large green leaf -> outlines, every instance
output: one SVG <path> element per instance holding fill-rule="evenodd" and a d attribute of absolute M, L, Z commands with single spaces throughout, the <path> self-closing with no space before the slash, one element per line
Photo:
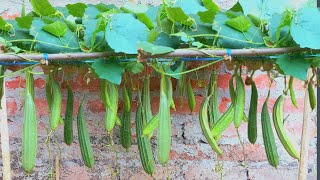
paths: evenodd
<path fill-rule="evenodd" d="M 0 30 L 6 31 L 10 31 L 11 27 L 9 26 L 9 22 L 8 24 L 0 15 Z"/>
<path fill-rule="evenodd" d="M 126 64 L 125 69 L 133 73 L 133 74 L 137 74 L 142 72 L 144 69 L 144 65 L 142 63 L 134 61 L 135 62 L 128 62 L 130 63 Z"/>
<path fill-rule="evenodd" d="M 180 42 L 178 37 L 174 36 L 170 36 L 169 34 L 162 32 L 160 33 L 158 33 L 156 38 L 155 39 L 152 43 L 155 45 L 160 46 L 165 46 L 170 47 L 175 49 L 179 47 L 180 46 Z"/>
<path fill-rule="evenodd" d="M 295 42 L 301 46 L 299 47 L 305 48 L 320 49 L 320 42 L 319 44 L 320 36 L 320 9 L 318 8 L 312 8 L 306 7 L 308 8 L 302 8 L 297 11 L 291 23 L 291 27 L 290 28 L 291 34 Z"/>
<path fill-rule="evenodd" d="M 193 24 L 193 19 L 186 15 L 180 7 L 166 7 L 166 10 L 165 8 L 167 15 L 168 19 L 173 22 L 177 22 L 183 24 L 183 25 L 192 26 Z"/>
<path fill-rule="evenodd" d="M 207 10 L 206 8 L 202 6 L 200 2 L 197 0 L 176 0 L 174 6 L 172 7 L 178 7 L 178 8 L 180 7 L 184 13 L 189 14 L 197 14 L 199 12 L 203 12 Z"/>
<path fill-rule="evenodd" d="M 67 25 L 64 23 L 60 21 L 55 21 L 57 22 L 54 22 L 50 24 L 48 24 L 42 27 L 43 30 L 53 35 L 58 37 L 62 37 L 67 33 L 68 29 Z"/>
<path fill-rule="evenodd" d="M 50 15 L 55 14 L 56 11 L 48 1 L 49 0 L 30 0 L 30 2 L 33 8 L 33 10 L 37 15 L 42 16 L 46 16 Z"/>
<path fill-rule="evenodd" d="M 224 14 L 220 13 L 216 15 L 215 21 L 213 24 L 213 30 L 217 31 L 219 35 L 218 42 L 218 43 L 221 47 L 228 48 L 250 48 L 263 47 L 264 43 L 261 31 L 257 27 L 253 26 L 246 32 L 241 32 L 232 28 L 225 24 L 225 22 L 230 19 Z"/>
<path fill-rule="evenodd" d="M 134 18 L 134 16 L 130 14 L 120 13 L 118 14 L 113 14 L 111 19 L 106 28 L 106 39 L 109 46 L 116 52 L 121 52 L 129 54 L 137 54 L 137 42 L 140 41 L 148 41 L 148 39 L 149 29 L 142 23 L 138 20 Z"/>
<path fill-rule="evenodd" d="M 231 19 L 227 20 L 225 23 L 229 26 L 241 32 L 245 32 L 249 30 L 251 28 L 251 24 L 250 20 L 249 20 L 244 16 L 238 16 L 238 17 Z"/>
<path fill-rule="evenodd" d="M 280 0 L 282 1 L 276 0 L 239 0 L 239 2 L 242 8 L 245 15 L 251 14 L 255 16 L 259 17 L 262 19 L 270 19 L 274 13 L 282 13 L 288 8 L 292 7 L 293 3 L 289 0 Z"/>
<path fill-rule="evenodd" d="M 30 35 L 32 35 L 39 42 L 36 42 L 35 48 L 40 52 L 49 53 L 53 53 L 72 52 L 76 52 L 80 50 L 78 42 L 77 36 L 68 29 L 67 30 L 66 34 L 62 37 L 59 38 L 43 30 L 43 28 L 46 24 L 40 19 L 37 18 L 33 20 L 32 25 L 30 29 Z"/>
<path fill-rule="evenodd" d="M 306 81 L 308 68 L 310 68 L 310 64 L 306 61 L 302 55 L 298 55 L 294 57 L 291 57 L 287 54 L 282 54 L 284 55 L 280 55 L 276 62 L 279 66 L 282 71 L 283 71 L 285 75 L 290 75 L 301 80 Z"/>
<path fill-rule="evenodd" d="M 138 48 L 153 55 L 169 53 L 169 52 L 173 52 L 174 50 L 174 49 L 169 47 L 163 46 L 157 46 L 151 43 L 144 41 L 142 42 L 138 42 Z"/>
<path fill-rule="evenodd" d="M 17 21 L 17 22 L 19 26 L 19 27 L 27 29 L 30 29 L 33 19 L 33 17 L 31 16 L 25 16 L 21 17 L 18 17 L 14 19 Z"/>
<path fill-rule="evenodd" d="M 219 11 L 220 10 L 218 6 L 211 0 L 202 0 L 203 5 L 209 10 L 205 11 L 202 11 L 198 12 L 198 15 L 201 21 L 205 23 L 209 23 L 212 24 L 215 16 Z"/>
<path fill-rule="evenodd" d="M 92 67 L 97 75 L 99 76 L 99 78 L 108 80 L 109 81 L 112 83 L 119 85 L 121 84 L 122 76 L 122 75 L 124 71 L 125 70 L 123 66 L 116 62 L 111 60 L 107 60 L 99 59 L 98 60 L 94 60 L 96 61 L 92 64 Z"/>
<path fill-rule="evenodd" d="M 84 20 L 83 25 L 85 27 L 84 34 L 84 41 L 86 46 L 93 51 L 105 51 L 109 49 L 110 49 L 107 44 L 105 40 L 105 31 L 106 23 L 104 18 L 99 18 L 97 19 L 88 19 Z"/>
<path fill-rule="evenodd" d="M 294 43 L 291 36 L 289 36 L 290 32 L 290 24 L 292 15 L 291 14 L 288 10 L 281 15 L 282 14 L 274 14 L 270 20 L 269 25 L 269 35 L 271 39 L 271 41 L 279 46 L 289 46 L 293 44 Z"/>
<path fill-rule="evenodd" d="M 75 17 L 83 17 L 85 10 L 87 7 L 88 6 L 82 3 L 77 3 L 75 4 L 67 4 L 66 6 L 70 14 Z"/>

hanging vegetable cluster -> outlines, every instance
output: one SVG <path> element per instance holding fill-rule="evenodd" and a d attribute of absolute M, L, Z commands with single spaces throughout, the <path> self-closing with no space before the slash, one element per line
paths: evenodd
<path fill-rule="evenodd" d="M 78 3 L 56 8 L 52 7 L 47 0 L 39 1 L 30 0 L 34 10 L 15 19 L 6 21 L 0 18 L 0 46 L 6 53 L 36 53 L 93 52 L 112 51 L 126 54 L 125 58 L 120 55 L 112 58 L 95 60 L 90 66 L 100 80 L 101 96 L 105 109 L 105 129 L 113 145 L 112 134 L 115 127 L 120 125 L 120 142 L 128 152 L 132 143 L 131 120 L 133 89 L 138 89 L 138 106 L 135 118 L 137 141 L 142 165 L 146 173 L 151 174 L 155 173 L 155 161 L 150 140 L 157 129 L 157 159 L 163 166 L 168 163 L 171 144 L 171 110 L 175 110 L 171 78 L 178 79 L 178 91 L 182 101 L 186 95 L 190 111 L 195 112 L 196 102 L 190 79 L 197 70 L 204 69 L 224 60 L 226 67 L 234 72 L 229 84 L 231 103 L 225 113 L 220 115 L 218 98 L 217 75 L 218 69 L 214 68 L 208 83 L 207 93 L 199 112 L 199 122 L 204 135 L 211 148 L 219 155 L 223 154 L 218 142 L 223 132 L 234 123 L 237 131 L 244 121 L 248 121 L 248 140 L 254 144 L 257 138 L 257 119 L 258 92 L 253 77 L 256 70 L 266 71 L 270 76 L 270 87 L 275 78 L 290 75 L 289 84 L 275 103 L 271 117 L 268 108 L 270 89 L 262 108 L 261 119 L 263 139 L 268 160 L 272 166 L 277 167 L 279 161 L 275 139 L 272 129 L 272 123 L 279 139 L 290 156 L 299 160 L 299 152 L 288 137 L 284 126 L 282 109 L 288 90 L 293 104 L 297 106 L 292 83 L 294 78 L 305 81 L 309 92 L 310 104 L 314 110 L 316 103 L 313 87 L 316 68 L 320 66 L 320 61 L 311 51 L 320 49 L 318 41 L 320 37 L 318 30 L 320 26 L 320 10 L 315 8 L 303 8 L 296 11 L 290 9 L 289 0 L 286 0 L 279 4 L 276 0 L 264 1 L 256 0 L 252 1 L 240 0 L 229 10 L 222 10 L 210 0 L 196 0 L 169 2 L 150 7 L 129 3 L 119 8 L 113 5 L 100 4 L 96 5 Z M 183 61 L 178 58 L 170 60 L 158 59 L 138 59 L 142 62 L 136 60 L 138 49 L 153 55 L 169 53 L 179 48 L 202 49 L 236 48 L 285 47 L 306 47 L 305 52 L 298 54 L 285 54 L 268 58 L 258 61 L 251 61 L 242 57 L 225 57 L 192 69 Z M 37 153 L 37 123 L 35 113 L 33 75 L 32 69 L 34 65 L 21 70 L 26 72 L 26 86 L 23 127 L 22 164 L 25 172 L 32 173 Z M 52 132 L 59 128 L 59 124 L 64 124 L 64 142 L 70 146 L 73 141 L 73 105 L 74 99 L 71 87 L 68 83 L 66 113 L 64 121 L 61 117 L 62 94 L 57 78 L 58 70 L 55 68 L 50 70 L 46 80 L 46 92 L 50 115 L 50 128 Z M 128 75 L 141 73 L 146 66 L 151 67 L 160 78 L 159 109 L 156 114 L 152 114 L 150 99 L 150 74 L 145 73 L 142 90 L 130 86 Z M 94 165 L 94 158 L 86 123 L 84 111 L 85 95 L 83 96 L 77 115 L 77 123 L 79 144 L 84 164 L 91 169 Z M 251 94 L 249 114 L 244 111 L 246 97 L 245 84 L 251 87 Z M 118 112 L 119 88 L 121 83 L 125 85 L 122 87 L 123 111 L 120 117 Z M 307 79 L 307 72 L 310 67 L 314 69 L 312 78 Z M 242 77 L 244 65 L 248 76 L 244 84 Z M 1 78 L 4 72 L 1 67 Z M 278 8 L 272 8 L 276 4 Z"/>

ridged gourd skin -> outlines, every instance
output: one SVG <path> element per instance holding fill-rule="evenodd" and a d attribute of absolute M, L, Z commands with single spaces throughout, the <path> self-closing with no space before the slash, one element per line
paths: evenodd
<path fill-rule="evenodd" d="M 53 98 L 51 111 L 50 120 L 51 129 L 54 130 L 58 127 L 61 116 L 61 111 L 62 99 L 61 90 L 58 82 L 56 81 L 54 81 L 52 85 L 53 94 Z"/>
<path fill-rule="evenodd" d="M 157 147 L 158 161 L 159 159 L 160 164 L 165 165 L 168 163 L 170 151 L 171 143 L 171 123 L 170 108 L 170 104 L 168 100 L 166 89 L 166 78 L 163 74 L 161 78 L 160 93 L 159 116 L 159 124 L 157 142 L 158 142 Z"/>
<path fill-rule="evenodd" d="M 123 93 L 124 105 L 123 111 L 121 119 L 120 136 L 120 141 L 123 147 L 128 151 L 128 150 L 130 147 L 132 142 L 131 135 L 131 98 L 131 93 L 129 88 L 124 87 L 123 89 Z M 125 97 L 126 96 L 128 97 Z M 126 104 L 128 105 L 125 105 Z M 125 107 L 126 106 L 128 107 Z"/>
<path fill-rule="evenodd" d="M 157 114 L 149 121 L 151 122 L 147 123 L 143 130 L 143 135 L 148 137 L 150 140 L 155 130 L 158 128 L 159 124 L 159 114 Z"/>
<path fill-rule="evenodd" d="M 77 124 L 78 136 L 80 148 L 81 153 L 84 164 L 89 168 L 93 168 L 94 164 L 94 158 L 91 145 L 90 140 L 89 134 L 87 129 L 85 117 L 83 104 L 85 103 L 82 101 L 79 107 L 78 113 L 77 116 Z"/>
<path fill-rule="evenodd" d="M 211 75 L 210 79 L 209 84 L 207 95 L 208 96 L 213 95 L 210 97 L 209 104 L 208 112 L 209 118 L 209 124 L 211 128 L 214 126 L 214 125 L 219 119 L 221 117 L 219 109 L 218 93 L 217 78 L 217 72 L 218 71 L 214 70 Z"/>
<path fill-rule="evenodd" d="M 283 107 L 285 96 L 286 95 L 282 95 L 278 97 L 274 105 L 273 110 L 273 120 L 275 129 L 279 138 L 285 149 L 291 157 L 295 158 L 295 159 L 299 160 L 299 157 L 300 153 L 295 148 L 287 135 L 286 131 L 284 127 L 283 111 Z"/>
<path fill-rule="evenodd" d="M 72 89 L 70 85 L 68 83 L 67 88 L 67 101 L 65 117 L 64 122 L 64 140 L 67 145 L 71 145 L 73 141 L 73 112 L 74 98 Z"/>
<path fill-rule="evenodd" d="M 269 95 L 263 105 L 261 115 L 262 131 L 264 144 L 267 157 L 268 161 L 270 165 L 276 168 L 278 166 L 279 162 L 279 158 L 276 146 L 275 141 L 274 135 L 272 130 L 270 116 L 268 110 L 268 103 Z"/>
<path fill-rule="evenodd" d="M 106 129 L 108 134 L 111 134 L 112 131 L 115 126 L 116 122 L 117 115 L 118 109 L 118 100 L 119 96 L 118 91 L 118 86 L 114 84 L 109 82 L 108 85 L 109 85 L 108 88 L 109 92 L 108 92 L 110 99 L 111 105 L 113 105 L 109 108 L 107 105 L 106 110 L 105 120 L 106 122 Z"/>
<path fill-rule="evenodd" d="M 213 137 L 217 137 L 219 135 L 230 126 L 230 125 L 233 121 L 234 113 L 234 108 L 232 104 L 231 104 L 227 110 L 219 119 L 210 130 Z"/>
<path fill-rule="evenodd" d="M 143 115 L 143 110 L 141 102 L 138 106 L 136 113 L 136 117 L 135 121 L 136 125 L 136 131 L 138 146 L 140 157 L 143 168 L 146 173 L 151 175 L 154 174 L 155 167 L 154 156 L 153 158 L 152 147 L 150 141 L 147 136 L 143 136 L 143 127 L 145 123 L 144 124 Z"/>
<path fill-rule="evenodd" d="M 194 112 L 196 105 L 195 97 L 190 81 L 190 79 L 187 84 L 187 93 L 188 105 L 191 112 Z"/>
<path fill-rule="evenodd" d="M 36 159 L 37 151 L 37 146 L 38 142 L 37 137 L 37 128 L 36 111 L 35 104 L 32 96 L 28 89 L 25 96 L 24 109 L 23 132 L 22 139 L 22 166 L 25 172 L 28 174 L 32 173 L 32 172 L 34 168 Z"/>
<path fill-rule="evenodd" d="M 314 110 L 316 106 L 316 98 L 314 90 L 312 83 L 313 82 L 309 82 L 308 85 L 309 100 L 311 109 Z"/>
<path fill-rule="evenodd" d="M 248 120 L 248 138 L 250 142 L 250 143 L 254 144 L 256 142 L 257 136 L 257 112 L 258 96 L 258 92 L 254 81 L 252 81 L 251 86 L 251 95 L 250 104 Z"/>
<path fill-rule="evenodd" d="M 142 93 L 142 98 L 143 112 L 144 120 L 147 122 L 145 123 L 149 123 L 149 122 L 152 118 L 153 117 L 151 108 L 150 91 L 150 77 L 147 75 L 144 80 L 143 90 Z"/>
<path fill-rule="evenodd" d="M 216 141 L 212 135 L 211 134 L 208 119 L 208 109 L 209 97 L 207 97 L 203 102 L 200 109 L 199 116 L 200 125 L 204 135 L 206 139 L 211 147 L 218 155 L 222 155 L 223 154 L 221 149 L 219 147 Z"/>
<path fill-rule="evenodd" d="M 289 88 L 291 100 L 293 105 L 294 105 L 297 109 L 298 107 L 296 99 L 293 87 L 293 76 L 290 76 L 289 81 Z"/>
<path fill-rule="evenodd" d="M 240 126 L 243 119 L 245 104 L 245 90 L 243 81 L 241 77 L 242 76 L 236 75 L 235 80 L 236 78 L 236 89 L 235 96 L 236 94 L 234 105 L 234 123 L 236 128 L 238 129 Z"/>
<path fill-rule="evenodd" d="M 53 93 L 52 90 L 52 86 L 53 76 L 51 71 L 48 76 L 47 74 L 46 81 L 46 97 L 49 108 L 50 113 L 52 108 L 52 103 L 53 99 L 52 94 Z"/>

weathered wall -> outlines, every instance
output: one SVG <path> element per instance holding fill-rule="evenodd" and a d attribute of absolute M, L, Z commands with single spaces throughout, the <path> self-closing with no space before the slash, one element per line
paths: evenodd
<path fill-rule="evenodd" d="M 84 92 L 87 92 L 88 97 L 86 103 L 86 116 L 96 161 L 94 169 L 90 170 L 84 167 L 81 157 L 76 135 L 73 146 L 69 147 L 63 143 L 62 127 L 56 132 L 57 140 L 62 152 L 62 158 L 61 179 L 111 179 L 110 164 L 114 165 L 115 153 L 107 146 L 109 142 L 104 129 L 104 111 L 99 95 L 99 81 L 93 78 L 87 87 L 83 79 L 84 71 L 73 74 L 71 82 L 75 95 L 75 111 L 78 107 L 79 102 Z M 214 169 L 217 163 L 214 153 L 206 143 L 201 131 L 198 121 L 198 114 L 190 114 L 185 100 L 183 106 L 177 104 L 178 110 L 172 113 L 172 140 L 171 160 L 169 164 L 170 178 L 175 179 L 218 179 L 219 175 Z M 258 120 L 258 139 L 256 145 L 251 145 L 247 139 L 247 126 L 244 122 L 240 129 L 241 138 L 244 142 L 246 162 L 243 167 L 243 153 L 234 127 L 230 127 L 223 135 L 219 144 L 225 153 L 220 159 L 223 166 L 223 179 L 282 179 L 297 179 L 298 169 L 298 162 L 292 159 L 285 151 L 277 138 L 277 145 L 280 156 L 280 166 L 276 170 L 267 163 L 262 137 L 260 120 Z M 22 95 L 24 91 L 25 83 L 24 76 L 17 75 L 6 79 L 7 106 L 9 118 L 10 148 L 12 155 L 12 170 L 14 179 L 48 179 L 49 166 L 48 153 L 45 142 L 46 136 L 46 127 L 48 123 L 48 108 L 45 96 L 45 83 L 43 75 L 35 75 L 35 99 L 38 117 L 39 146 L 35 171 L 29 178 L 24 175 L 21 166 L 21 137 L 23 110 L 23 102 Z M 137 147 L 135 142 L 128 153 L 119 145 L 115 145 L 119 151 L 118 155 L 119 169 L 119 179 L 152 179 L 143 172 L 140 161 Z M 290 115 L 285 124 L 286 128 L 292 134 L 292 139 L 300 143 L 304 89 L 303 82 L 295 80 L 294 85 L 297 89 L 296 93 L 299 109 L 294 108 L 289 99 L 286 100 L 284 110 L 285 116 Z M 310 149 L 308 179 L 316 179 L 316 116 L 313 112 L 310 130 Z M 230 102 L 228 95 L 228 81 L 232 74 L 221 66 L 218 83 L 219 89 L 220 110 L 225 111 Z M 11 18 L 20 12 L 21 1 L 15 0 L 7 0 L 0 6 L 0 13 L 6 10 L 2 15 L 7 18 Z M 268 79 L 266 74 L 260 72 L 256 74 L 255 79 L 259 93 L 259 111 L 267 94 Z M 272 85 L 269 109 L 270 111 L 275 100 L 283 90 L 283 79 L 279 79 Z M 153 77 L 151 85 L 153 100 L 153 110 L 157 110 L 159 79 Z M 153 179 L 166 179 L 166 168 L 157 165 L 156 172 Z M 204 89 L 195 87 L 197 103 L 197 110 L 204 97 L 205 93 Z M 73 0 L 68 2 L 105 3 L 110 3 L 110 1 L 86 0 Z M 51 0 L 54 5 L 63 5 L 67 2 Z M 58 152 L 57 146 L 50 144 L 54 155 Z M 63 84 L 64 107 L 66 100 L 66 93 L 65 84 Z M 247 86 L 247 102 L 250 102 L 250 88 Z M 134 118 L 134 113 L 132 117 L 133 136 L 135 137 Z M 116 144 L 119 142 L 118 129 L 115 134 Z M 230 6 L 226 1 L 221 1 L 221 5 L 225 7 Z M 120 5 L 125 1 L 113 1 Z M 208 73 L 199 76 L 207 78 Z M 156 148 L 156 138 L 152 142 Z M 160 1 L 147 1 L 154 4 Z M 247 111 L 250 104 L 246 104 Z M 0 157 L 0 166 L 3 163 Z M 34 70 L 41 70 L 41 67 Z"/>

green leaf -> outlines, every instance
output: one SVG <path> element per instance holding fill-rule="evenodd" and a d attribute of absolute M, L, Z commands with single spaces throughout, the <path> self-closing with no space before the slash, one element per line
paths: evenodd
<path fill-rule="evenodd" d="M 173 22 L 177 22 L 182 24 L 184 25 L 191 26 L 193 25 L 193 21 L 192 18 L 191 18 L 184 13 L 181 8 L 177 7 L 175 8 L 167 7 L 165 8 L 167 15 L 168 19 Z"/>
<path fill-rule="evenodd" d="M 144 69 L 144 65 L 142 63 L 136 62 L 130 62 L 125 66 L 125 70 L 126 69 L 134 74 L 137 74 L 143 71 Z"/>
<path fill-rule="evenodd" d="M 206 8 L 211 11 L 217 12 L 220 11 L 219 5 L 218 7 L 214 2 L 215 1 L 209 0 L 202 0 L 202 2 L 205 8 Z"/>
<path fill-rule="evenodd" d="M 309 67 L 310 69 L 310 64 L 305 60 L 304 56 L 300 55 L 294 56 L 296 57 L 291 57 L 287 54 L 282 54 L 284 55 L 280 55 L 276 62 L 279 66 L 282 71 L 283 71 L 285 75 L 290 75 L 301 80 L 305 81 L 307 77 L 307 72 Z"/>
<path fill-rule="evenodd" d="M 19 27 L 27 29 L 30 29 L 33 19 L 33 17 L 31 16 L 25 16 L 21 17 L 18 17 L 14 19 L 16 20 Z"/>
<path fill-rule="evenodd" d="M 37 15 L 42 16 L 46 16 L 50 15 L 55 14 L 56 11 L 48 1 L 49 0 L 30 0 L 30 2 L 33 8 L 33 10 Z"/>
<path fill-rule="evenodd" d="M 300 45 L 301 48 L 305 48 L 320 49 L 320 42 L 319 44 L 320 36 L 320 30 L 319 32 L 320 26 L 320 9 L 316 8 L 310 8 L 306 7 L 308 8 L 303 8 L 298 10 L 291 23 L 290 31 L 293 38 L 296 43 Z"/>
<path fill-rule="evenodd" d="M 273 14 L 278 13 L 282 14 L 287 8 L 291 8 L 292 4 L 290 0 L 282 0 L 280 4 L 278 0 L 240 0 L 237 2 L 239 2 L 242 8 L 245 15 L 251 14 L 258 17 L 262 19 L 269 19 L 271 18 Z"/>
<path fill-rule="evenodd" d="M 237 12 L 242 12 L 243 14 L 243 9 L 239 2 L 239 0 L 233 7 L 229 9 L 230 11 Z"/>
<path fill-rule="evenodd" d="M 55 36 L 59 37 L 63 37 L 67 32 L 68 28 L 65 23 L 58 21 L 55 22 L 44 26 L 43 25 L 42 29 L 47 32 Z"/>
<path fill-rule="evenodd" d="M 162 32 L 161 33 L 160 32 L 152 43 L 157 46 L 163 46 L 170 47 L 175 49 L 179 47 L 180 46 L 180 42 L 178 37 L 172 36 L 169 35 L 169 34 Z"/>
<path fill-rule="evenodd" d="M 70 14 L 75 17 L 81 17 L 79 18 L 83 17 L 85 10 L 87 7 L 88 6 L 82 3 L 77 3 L 75 4 L 67 4 L 66 6 L 69 12 L 69 14 Z"/>
<path fill-rule="evenodd" d="M 85 27 L 84 34 L 84 39 L 85 45 L 93 51 L 105 51 L 110 50 L 110 49 L 105 41 L 105 32 L 106 22 L 104 18 L 101 18 L 97 19 L 89 19 L 83 20 L 83 26 Z"/>
<path fill-rule="evenodd" d="M 162 46 L 157 46 L 151 43 L 144 41 L 142 42 L 138 42 L 138 48 L 141 49 L 146 52 L 150 53 L 152 55 L 163 54 L 171 52 L 175 51 L 174 50 L 173 48 Z"/>
<path fill-rule="evenodd" d="M 133 15 L 129 14 L 121 13 L 117 14 L 113 14 L 111 19 L 106 28 L 106 34 L 105 34 L 108 45 L 116 52 L 121 52 L 129 54 L 137 54 L 137 42 L 140 41 L 147 41 L 148 39 L 149 29 L 142 23 L 139 20 L 135 19 Z"/>
<path fill-rule="evenodd" d="M 154 24 L 150 18 L 144 13 L 138 13 L 140 14 L 136 14 L 136 15 L 138 19 L 139 20 L 144 24 L 150 29 L 153 29 L 154 28 Z"/>
<path fill-rule="evenodd" d="M 198 15 L 199 16 L 201 21 L 205 23 L 209 23 L 212 24 L 214 20 L 214 18 L 216 14 L 216 12 L 214 11 L 206 11 L 204 12 L 199 12 Z"/>
<path fill-rule="evenodd" d="M 182 72 L 183 70 L 184 65 L 185 67 L 184 63 L 181 62 L 183 61 L 175 61 L 175 63 L 173 65 L 169 66 L 165 66 L 164 69 L 166 73 L 171 74 L 177 74 Z M 176 79 L 180 79 L 181 77 L 181 75 L 173 75 L 172 77 Z M 176 58 L 176 59 L 173 60 L 180 60 Z"/>
<path fill-rule="evenodd" d="M 288 10 L 281 15 L 282 14 L 274 14 L 270 20 L 269 23 L 269 35 L 274 43 L 280 46 L 289 46 L 290 40 L 292 45 L 292 37 L 287 35 L 291 34 L 290 33 L 290 28 L 289 28 L 292 17 L 291 13 Z M 280 43 L 279 45 L 280 41 L 282 41 L 281 44 Z"/>
<path fill-rule="evenodd" d="M 118 63 L 110 60 L 97 59 L 99 60 L 95 60 L 95 62 L 91 65 L 95 72 L 99 77 L 99 78 L 108 80 L 109 81 L 112 83 L 119 85 L 121 84 L 122 76 L 123 73 L 125 69 L 123 69 L 125 68 Z"/>
<path fill-rule="evenodd" d="M 218 45 L 220 45 L 220 47 L 229 48 L 241 49 L 242 48 L 252 48 L 263 47 L 264 43 L 261 30 L 254 26 L 250 26 L 252 27 L 246 32 L 241 32 L 232 28 L 225 24 L 225 22 L 230 19 L 224 14 L 220 13 L 218 13 L 215 18 L 215 22 L 213 24 L 213 30 L 217 31 L 220 36 L 218 39 Z"/>
<path fill-rule="evenodd" d="M 36 42 L 35 48 L 36 48 L 38 52 L 52 53 L 73 52 L 77 52 L 80 50 L 78 41 L 77 36 L 73 33 L 67 27 L 67 31 L 64 36 L 59 38 L 43 30 L 43 26 L 44 26 L 48 25 L 42 21 L 44 20 L 37 18 L 35 18 L 32 23 L 30 30 L 30 35 L 31 35 L 36 38 L 39 42 Z"/>
<path fill-rule="evenodd" d="M 246 32 L 251 28 L 251 24 L 250 20 L 249 20 L 244 16 L 238 16 L 238 17 L 228 20 L 225 22 L 227 25 L 241 32 Z"/>
<path fill-rule="evenodd" d="M 197 14 L 198 12 L 202 12 L 206 11 L 206 8 L 201 5 L 198 0 L 177 0 L 174 5 L 173 7 L 180 8 L 181 8 L 184 13 L 189 14 Z"/>
<path fill-rule="evenodd" d="M 0 30 L 6 31 L 10 31 L 11 29 L 9 22 L 8 24 L 0 15 Z"/>

